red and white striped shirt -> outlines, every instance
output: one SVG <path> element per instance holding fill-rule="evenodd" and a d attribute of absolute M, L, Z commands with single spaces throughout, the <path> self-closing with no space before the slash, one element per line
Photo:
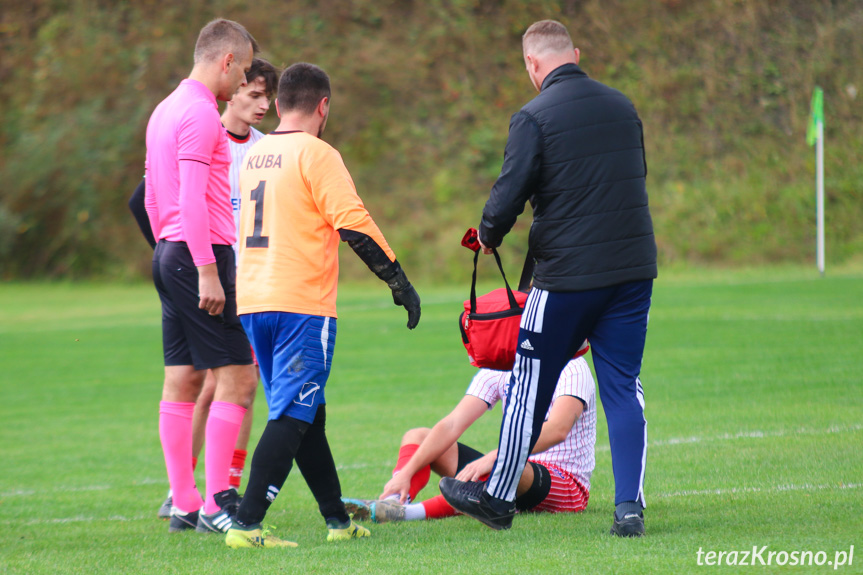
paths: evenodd
<path fill-rule="evenodd" d="M 571 431 L 563 441 L 543 452 L 531 456 L 529 460 L 558 467 L 571 475 L 589 490 L 591 476 L 595 466 L 596 416 L 595 383 L 588 365 L 584 358 L 580 357 L 570 361 L 563 369 L 554 392 L 549 411 L 553 408 L 555 402 L 559 396 L 573 396 L 582 400 L 585 404 L 582 415 L 577 419 Z M 466 394 L 474 396 L 486 402 L 491 410 L 498 401 L 504 402 L 510 382 L 511 372 L 486 369 L 480 369 L 471 381 Z"/>

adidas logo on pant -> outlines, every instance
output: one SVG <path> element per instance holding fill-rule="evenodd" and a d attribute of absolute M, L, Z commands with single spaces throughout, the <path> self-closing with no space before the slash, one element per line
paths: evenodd
<path fill-rule="evenodd" d="M 525 350 L 532 351 L 534 350 L 534 348 L 531 344 L 529 340 L 530 339 L 526 339 L 521 343 L 520 348 Z"/>
<path fill-rule="evenodd" d="M 279 492 L 279 490 L 276 486 L 272 485 L 269 485 L 267 493 L 266 498 L 270 503 L 274 502 L 275 499 Z"/>

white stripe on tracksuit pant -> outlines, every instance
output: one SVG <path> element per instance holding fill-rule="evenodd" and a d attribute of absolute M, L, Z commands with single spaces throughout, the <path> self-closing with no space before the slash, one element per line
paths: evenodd
<path fill-rule="evenodd" d="M 643 488 L 647 441 L 643 391 L 639 377 L 646 333 L 652 285 L 652 279 L 580 292 L 549 292 L 535 288 L 530 291 L 521 322 L 516 358 L 500 433 L 498 456 L 486 487 L 487 493 L 496 498 L 511 502 L 515 499 L 518 482 L 530 452 L 537 440 L 561 371 L 586 338 L 590 341 L 600 394 L 608 423 L 616 490 L 614 502 L 637 501 L 644 505 Z"/>

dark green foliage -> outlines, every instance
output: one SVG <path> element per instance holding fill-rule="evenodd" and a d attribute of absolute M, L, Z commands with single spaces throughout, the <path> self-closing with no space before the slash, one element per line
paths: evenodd
<path fill-rule="evenodd" d="M 811 91 L 816 83 L 825 90 L 828 259 L 837 262 L 853 258 L 862 246 L 863 190 L 860 166 L 863 76 L 863 5 L 852 0 L 719 0 L 712 2 L 593 0 L 581 2 L 448 0 L 410 1 L 315 1 L 122 2 L 33 0 L 25 3 L 4 2 L 0 28 L 0 94 L 3 98 L 0 165 L 0 277 L 146 275 L 149 255 L 125 205 L 142 173 L 146 122 L 154 106 L 188 74 L 197 30 L 216 15 L 236 19 L 250 29 L 274 64 L 313 61 L 329 72 L 333 86 L 333 109 L 325 138 L 341 151 L 362 196 L 412 278 L 462 279 L 468 266 L 458 242 L 465 228 L 478 223 L 481 209 L 499 168 L 510 115 L 534 95 L 521 61 L 520 36 L 532 21 L 554 17 L 568 24 L 588 74 L 630 95 L 644 120 L 651 200 L 662 262 L 712 262 L 736 264 L 810 260 L 814 251 L 814 154 L 804 141 Z M 523 251 L 529 217 L 525 215 L 507 244 L 509 251 Z M 345 275 L 366 275 L 362 263 L 345 256 Z M 272 112 L 263 129 L 277 125 Z"/>

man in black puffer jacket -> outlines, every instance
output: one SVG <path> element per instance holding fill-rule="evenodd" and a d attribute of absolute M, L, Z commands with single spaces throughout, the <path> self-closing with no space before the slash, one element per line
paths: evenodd
<path fill-rule="evenodd" d="M 561 370 L 586 338 L 590 341 L 600 393 L 608 424 L 616 491 L 613 535 L 643 536 L 643 485 L 646 456 L 646 424 L 640 375 L 653 280 L 657 275 L 656 248 L 645 183 L 647 169 L 644 154 L 642 124 L 633 105 L 625 95 L 590 78 L 578 67 L 579 53 L 562 23 L 548 20 L 534 23 L 523 36 L 524 59 L 530 79 L 540 94 L 512 117 L 502 169 L 484 209 L 479 234 L 484 253 L 500 245 L 529 200 L 535 212 L 528 245 L 535 260 L 534 280 L 522 320 L 515 364 L 501 430 L 498 458 L 487 483 L 464 483 L 448 478 L 441 481 L 441 491 L 452 506 L 498 530 L 511 527 L 516 484 L 538 436 Z"/>

